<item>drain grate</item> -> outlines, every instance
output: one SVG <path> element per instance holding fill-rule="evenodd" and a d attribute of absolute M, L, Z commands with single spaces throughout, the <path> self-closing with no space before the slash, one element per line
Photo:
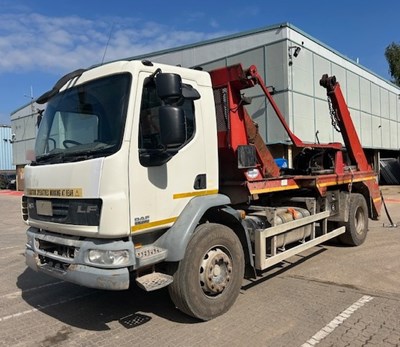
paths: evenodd
<path fill-rule="evenodd" d="M 128 329 L 136 327 L 146 323 L 151 320 L 150 316 L 143 315 L 143 314 L 136 313 L 124 317 L 120 319 L 119 320 L 119 321 L 124 327 Z"/>

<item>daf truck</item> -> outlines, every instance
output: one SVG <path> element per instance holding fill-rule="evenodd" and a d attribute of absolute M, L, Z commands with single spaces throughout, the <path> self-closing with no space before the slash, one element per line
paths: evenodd
<path fill-rule="evenodd" d="M 27 225 L 26 263 L 32 269 L 82 286 L 108 290 L 126 290 L 133 283 L 148 291 L 167 287 L 177 309 L 200 320 L 209 320 L 228 311 L 237 298 L 244 278 L 257 278 L 263 271 L 296 254 L 334 238 L 348 245 L 358 246 L 364 242 L 368 229 L 368 219 L 379 218 L 381 202 L 376 174 L 366 159 L 339 85 L 334 76 L 323 75 L 319 84 L 326 89 L 332 123 L 343 136 L 343 143 L 305 143 L 292 132 L 255 66 L 244 68 L 240 64 L 221 68 L 210 72 L 143 61 L 124 60 L 74 71 L 61 78 L 50 91 L 36 101 L 46 106 L 35 143 L 35 158 L 25 169 L 25 190 L 22 202 L 23 217 Z M 284 128 L 297 154 L 288 168 L 278 165 L 246 107 L 252 100 L 244 95 L 249 88 L 260 88 Z"/>

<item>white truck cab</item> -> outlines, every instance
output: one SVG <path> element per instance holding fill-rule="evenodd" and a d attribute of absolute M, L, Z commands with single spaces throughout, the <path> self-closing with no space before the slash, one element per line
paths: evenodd
<path fill-rule="evenodd" d="M 48 95 L 43 98 L 48 104 L 38 133 L 35 149 L 36 159 L 26 168 L 25 199 L 27 210 L 26 222 L 30 227 L 28 231 L 27 263 L 31 268 L 49 273 L 60 278 L 90 287 L 109 289 L 125 289 L 129 287 L 129 269 L 141 269 L 165 259 L 179 260 L 183 250 L 176 252 L 152 245 L 165 230 L 173 225 L 189 202 L 195 197 L 218 197 L 217 141 L 214 102 L 209 74 L 201 71 L 137 61 L 120 61 L 96 67 L 86 71 L 81 70 L 47 100 Z M 177 86 L 177 91 L 169 90 L 171 84 Z M 158 74 L 158 90 L 154 78 Z M 163 86 L 165 95 L 160 95 Z"/>

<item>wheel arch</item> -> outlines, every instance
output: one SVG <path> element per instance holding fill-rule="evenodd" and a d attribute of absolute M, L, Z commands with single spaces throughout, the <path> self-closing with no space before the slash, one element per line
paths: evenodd
<path fill-rule="evenodd" d="M 256 276 L 254 261 L 252 254 L 253 253 L 251 244 L 250 237 L 245 228 L 241 222 L 240 212 L 236 210 L 229 206 L 221 206 L 219 207 L 211 208 L 205 213 L 204 217 L 203 222 L 210 222 L 219 224 L 224 225 L 231 229 L 238 237 L 241 243 L 243 250 L 245 258 L 245 277 L 250 278 L 255 278 Z"/>
<path fill-rule="evenodd" d="M 241 223 L 240 212 L 229 206 L 230 202 L 230 198 L 222 194 L 216 194 L 218 195 L 194 197 L 186 206 L 173 226 L 168 230 L 155 242 L 155 246 L 168 249 L 168 254 L 165 260 L 168 262 L 176 262 L 183 259 L 188 244 L 198 225 L 209 222 L 224 225 L 231 229 L 238 237 L 241 243 L 245 257 L 245 267 L 246 277 L 255 277 L 254 263 L 251 246 L 250 237 Z"/>
<path fill-rule="evenodd" d="M 204 223 L 204 216 L 209 209 L 225 207 L 231 203 L 230 199 L 226 195 L 220 194 L 215 195 L 201 196 L 192 198 L 185 207 L 172 227 L 165 232 L 162 236 L 157 239 L 154 245 L 168 250 L 168 254 L 165 260 L 169 262 L 174 262 L 182 260 L 185 254 L 186 248 L 192 235 L 199 224 Z"/>

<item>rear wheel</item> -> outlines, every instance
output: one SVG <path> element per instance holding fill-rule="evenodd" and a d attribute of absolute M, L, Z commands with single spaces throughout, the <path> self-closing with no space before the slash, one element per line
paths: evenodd
<path fill-rule="evenodd" d="M 368 210 L 366 201 L 363 195 L 356 193 L 350 195 L 349 219 L 348 222 L 343 224 L 346 228 L 346 232 L 339 236 L 339 240 L 343 243 L 348 245 L 355 246 L 361 245 L 365 240 L 367 235 L 368 229 Z"/>
<path fill-rule="evenodd" d="M 209 320 L 227 312 L 234 303 L 240 291 L 244 272 L 244 253 L 239 239 L 233 231 L 225 226 L 211 223 L 207 223 L 198 227 L 189 243 L 183 260 L 181 260 L 174 274 L 174 281 L 169 287 L 169 292 L 172 300 L 178 309 L 189 315 L 202 320 Z"/>

